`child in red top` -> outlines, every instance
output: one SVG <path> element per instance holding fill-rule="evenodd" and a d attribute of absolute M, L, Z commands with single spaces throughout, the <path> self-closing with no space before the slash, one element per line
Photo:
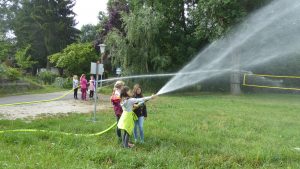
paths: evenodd
<path fill-rule="evenodd" d="M 117 122 L 118 122 L 121 116 L 123 111 L 120 103 L 121 101 L 120 93 L 122 88 L 123 88 L 124 84 L 124 82 L 122 81 L 117 81 L 114 86 L 113 92 L 111 97 L 111 101 L 113 105 L 113 107 L 115 114 Z M 121 135 L 121 131 L 117 126 L 117 135 L 120 141 L 122 140 Z"/>
<path fill-rule="evenodd" d="M 82 74 L 80 78 L 81 94 L 82 92 L 81 97 L 81 99 L 84 100 L 86 100 L 86 96 L 87 86 L 87 82 L 85 74 Z"/>

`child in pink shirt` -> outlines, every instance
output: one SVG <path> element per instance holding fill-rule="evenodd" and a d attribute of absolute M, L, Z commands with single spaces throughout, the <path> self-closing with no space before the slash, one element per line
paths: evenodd
<path fill-rule="evenodd" d="M 94 96 L 95 87 L 95 83 L 94 76 L 90 76 L 89 87 L 90 93 L 89 97 L 91 100 Z"/>
<path fill-rule="evenodd" d="M 82 95 L 81 93 L 81 98 L 82 100 L 86 100 L 86 96 L 87 86 L 87 82 L 85 74 L 82 74 L 80 80 L 81 91 Z"/>

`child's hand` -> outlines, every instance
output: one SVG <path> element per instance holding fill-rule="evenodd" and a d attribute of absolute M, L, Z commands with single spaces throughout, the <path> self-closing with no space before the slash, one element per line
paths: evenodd
<path fill-rule="evenodd" d="M 139 108 L 139 105 L 138 104 L 134 104 L 133 107 L 135 109 Z"/>

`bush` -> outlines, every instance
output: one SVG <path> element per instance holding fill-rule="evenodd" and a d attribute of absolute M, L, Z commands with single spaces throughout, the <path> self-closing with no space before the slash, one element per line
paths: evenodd
<path fill-rule="evenodd" d="M 16 68 L 8 67 L 7 66 L 5 73 L 6 77 L 10 80 L 14 80 L 12 81 L 17 80 L 21 77 L 21 72 L 19 72 Z"/>
<path fill-rule="evenodd" d="M 0 79 L 5 79 L 13 81 L 17 80 L 21 77 L 21 73 L 22 72 L 18 71 L 18 69 L 6 66 L 7 65 L 1 64 L 0 65 Z"/>
<path fill-rule="evenodd" d="M 72 87 L 72 79 L 70 78 L 56 77 L 58 78 L 55 78 L 54 86 L 62 88 L 71 89 Z"/>
<path fill-rule="evenodd" d="M 43 71 L 45 72 L 41 72 L 38 74 L 38 78 L 43 81 L 44 84 L 52 84 L 55 80 L 55 79 L 57 76 L 58 75 L 50 71 Z"/>
<path fill-rule="evenodd" d="M 0 66 L 0 79 L 3 79 L 4 77 L 4 72 L 5 74 L 4 70 L 5 72 L 4 67 L 1 63 Z"/>

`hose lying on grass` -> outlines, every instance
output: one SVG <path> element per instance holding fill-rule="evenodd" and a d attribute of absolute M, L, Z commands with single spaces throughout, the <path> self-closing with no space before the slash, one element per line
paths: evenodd
<path fill-rule="evenodd" d="M 107 132 L 112 129 L 112 128 L 116 126 L 117 122 L 116 122 L 108 128 L 100 132 L 92 134 L 78 134 L 70 133 L 55 131 L 42 130 L 34 129 L 20 129 L 10 130 L 6 130 L 0 131 L 0 134 L 6 133 L 19 132 L 35 132 L 48 133 L 52 133 L 64 135 L 82 136 L 84 137 L 99 136 Z"/>

